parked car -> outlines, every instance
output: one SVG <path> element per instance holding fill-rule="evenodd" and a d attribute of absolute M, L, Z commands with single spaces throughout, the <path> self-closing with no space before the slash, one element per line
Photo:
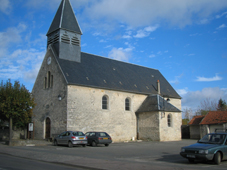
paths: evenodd
<path fill-rule="evenodd" d="M 213 161 L 217 164 L 220 164 L 221 161 L 227 159 L 227 133 L 221 132 L 217 132 L 219 133 L 211 133 L 206 135 L 195 144 L 189 146 L 183 147 L 181 149 L 180 155 L 185 158 L 187 158 L 189 162 L 194 162 L 195 160 L 208 161 Z"/>
<path fill-rule="evenodd" d="M 87 143 L 87 138 L 85 134 L 83 132 L 79 131 L 68 131 L 61 133 L 61 134 L 54 138 L 54 144 L 55 146 L 60 145 L 68 145 L 68 147 L 73 147 L 75 145 L 83 145 L 81 146 L 86 147 Z"/>
<path fill-rule="evenodd" d="M 112 139 L 111 139 L 110 135 L 105 132 L 87 132 L 86 134 L 88 142 L 88 145 L 97 146 L 97 144 L 104 144 L 105 146 L 109 146 L 110 143 L 112 143 Z"/>

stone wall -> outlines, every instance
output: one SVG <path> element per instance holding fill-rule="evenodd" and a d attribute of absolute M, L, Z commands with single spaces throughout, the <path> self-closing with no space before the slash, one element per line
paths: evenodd
<path fill-rule="evenodd" d="M 16 129 L 12 131 L 12 139 L 26 139 L 27 137 L 27 129 L 23 130 L 24 129 L 20 130 L 22 129 Z M 0 131 L 0 141 L 8 141 L 9 139 L 9 128 L 1 128 Z"/>
<path fill-rule="evenodd" d="M 67 129 L 66 125 L 67 117 L 66 104 L 67 106 L 67 89 L 66 82 L 60 70 L 54 55 L 50 47 L 47 51 L 39 72 L 33 88 L 32 93 L 35 99 L 36 106 L 33 112 L 32 120 L 34 123 L 34 128 L 35 134 L 34 132 L 35 139 L 44 139 L 46 130 L 45 127 L 45 121 L 47 117 L 50 118 L 51 124 L 51 134 L 59 134 Z M 45 78 L 47 76 L 48 70 L 53 77 L 53 83 L 51 87 L 45 89 Z M 51 56 L 51 64 L 47 65 L 47 58 Z M 61 95 L 62 100 L 60 102 L 57 96 Z"/>
<path fill-rule="evenodd" d="M 113 141 L 123 141 L 128 140 L 135 139 L 137 134 L 136 116 L 135 112 L 137 111 L 141 104 L 147 96 L 146 95 L 142 95 L 130 93 L 112 91 L 78 86 L 68 86 L 68 101 L 67 110 L 68 114 L 67 121 L 67 130 L 80 130 L 84 132 L 93 131 L 105 131 L 112 136 Z M 102 98 L 104 95 L 108 96 L 109 105 L 107 110 L 102 110 Z M 126 97 L 130 99 L 131 106 L 130 111 L 125 111 L 125 101 Z"/>
<path fill-rule="evenodd" d="M 181 110 L 181 99 L 177 99 L 171 98 L 170 99 L 169 103 L 176 107 L 180 110 Z M 167 99 L 166 97 L 165 99 Z"/>
<path fill-rule="evenodd" d="M 182 116 L 181 112 L 175 112 L 177 113 L 171 112 L 165 112 L 165 116 L 163 116 L 162 117 L 161 112 L 159 112 L 160 122 L 159 129 L 160 127 L 160 141 L 176 141 L 181 140 L 181 130 L 182 120 Z M 168 114 L 172 115 L 171 116 L 171 125 L 169 128 L 168 123 Z"/>
<path fill-rule="evenodd" d="M 138 119 L 139 135 L 139 139 L 145 140 L 143 139 L 155 141 L 160 141 L 160 128 L 159 113 L 157 112 L 146 112 L 144 113 L 139 113 L 138 115 Z"/>
<path fill-rule="evenodd" d="M 190 139 L 200 139 L 200 125 L 191 125 L 190 128 Z"/>

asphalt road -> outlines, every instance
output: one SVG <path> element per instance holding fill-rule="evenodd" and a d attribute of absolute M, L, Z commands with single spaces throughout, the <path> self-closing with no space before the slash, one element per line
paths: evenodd
<path fill-rule="evenodd" d="M 4 152 L 8 152 L 12 155 L 27 158 L 34 160 L 38 160 L 44 162 L 56 162 L 65 165 L 71 164 L 74 168 L 89 167 L 100 169 L 158 169 L 173 169 L 177 170 L 188 169 L 212 170 L 214 169 L 221 170 L 227 169 L 227 161 L 223 161 L 220 165 L 216 165 L 211 162 L 198 162 L 190 164 L 187 159 L 183 158 L 179 155 L 180 149 L 183 146 L 189 145 L 195 143 L 195 140 L 181 140 L 183 141 L 171 142 L 138 142 L 120 143 L 116 143 L 112 144 L 108 147 L 101 145 L 97 147 L 92 147 L 88 146 L 84 148 L 79 146 L 77 147 L 69 148 L 65 146 L 49 146 L 19 147 L 6 147 Z"/>
<path fill-rule="evenodd" d="M 3 154 L 0 154 L 0 170 L 46 170 L 44 169 L 53 170 L 86 170 L 84 169 L 72 166 L 68 166 L 54 163 L 50 163 L 33 160 L 17 157 L 7 155 Z"/>

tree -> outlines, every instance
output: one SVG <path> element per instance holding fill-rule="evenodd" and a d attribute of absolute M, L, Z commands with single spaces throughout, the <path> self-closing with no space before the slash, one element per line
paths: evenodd
<path fill-rule="evenodd" d="M 210 111 L 215 111 L 217 108 L 217 103 L 214 101 L 212 101 L 208 98 L 207 98 L 202 102 L 200 103 L 200 107 L 198 109 L 195 113 L 197 115 L 205 115 Z"/>
<path fill-rule="evenodd" d="M 226 100 L 222 100 L 221 97 L 218 102 L 218 105 L 217 110 L 222 111 L 227 111 L 227 105 L 225 101 Z"/>
<path fill-rule="evenodd" d="M 193 114 L 193 113 L 192 109 L 188 108 L 187 108 L 183 110 L 184 118 L 182 120 L 182 125 L 187 125 L 191 119 L 191 118 Z"/>
<path fill-rule="evenodd" d="M 15 81 L 15 82 L 13 86 L 10 80 L 8 80 L 5 84 L 2 80 L 0 87 L 0 117 L 1 121 L 9 121 L 10 118 L 14 119 L 13 120 L 13 125 L 17 127 L 18 128 L 22 128 L 26 127 L 29 122 L 30 122 L 34 107 L 35 107 L 34 99 L 31 94 L 25 87 L 24 85 L 20 85 L 19 81 Z"/>

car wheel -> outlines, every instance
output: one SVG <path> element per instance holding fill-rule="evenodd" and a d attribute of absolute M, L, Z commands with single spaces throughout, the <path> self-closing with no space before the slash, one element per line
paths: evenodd
<path fill-rule="evenodd" d="M 54 146 L 58 146 L 57 140 L 54 141 Z"/>
<path fill-rule="evenodd" d="M 110 146 L 108 145 L 110 144 L 105 144 L 106 147 Z"/>
<path fill-rule="evenodd" d="M 85 143 L 83 146 L 84 147 L 86 147 Z"/>
<path fill-rule="evenodd" d="M 194 159 L 188 159 L 189 163 L 194 163 Z"/>
<path fill-rule="evenodd" d="M 93 147 L 97 146 L 97 143 L 94 141 L 92 141 L 92 145 Z"/>
<path fill-rule="evenodd" d="M 70 147 L 70 149 L 73 145 L 71 141 L 68 142 L 68 147 Z"/>
<path fill-rule="evenodd" d="M 221 156 L 220 152 L 217 152 L 214 156 L 214 160 L 215 164 L 219 165 L 221 161 Z"/>

